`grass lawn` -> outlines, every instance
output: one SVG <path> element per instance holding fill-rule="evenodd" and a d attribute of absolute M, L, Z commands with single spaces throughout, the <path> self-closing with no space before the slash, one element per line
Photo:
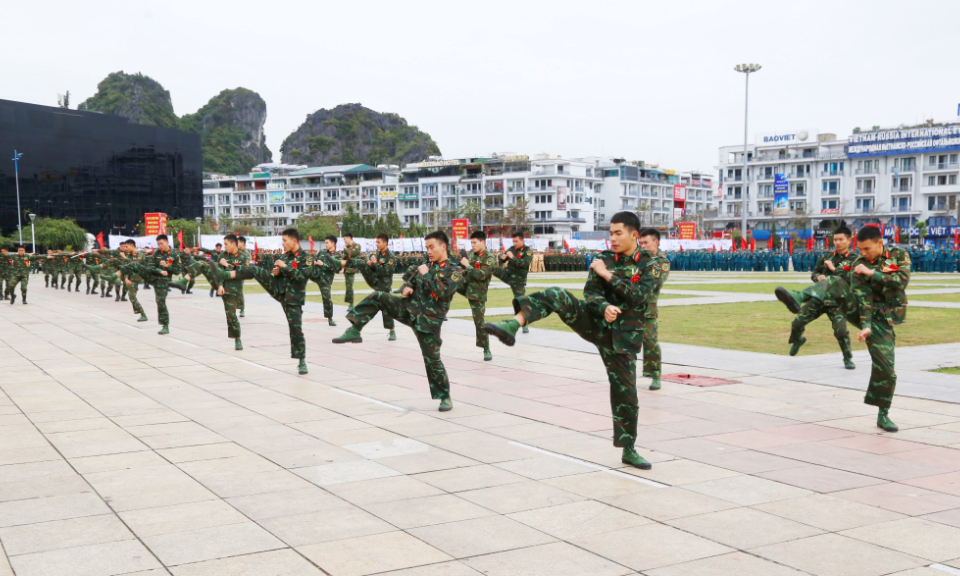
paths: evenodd
<path fill-rule="evenodd" d="M 661 341 L 720 348 L 787 355 L 791 316 L 780 302 L 757 302 L 730 304 L 665 307 L 659 311 L 659 335 Z M 960 318 L 960 310 L 920 308 L 911 308 L 908 313 L 906 323 L 896 327 L 897 347 L 960 342 L 960 331 L 955 330 Z M 837 352 L 839 349 L 828 320 L 824 316 L 807 327 L 805 335 L 809 341 L 801 348 L 800 355 Z M 570 331 L 554 314 L 534 325 L 540 328 Z M 866 346 L 855 340 L 856 329 L 850 327 L 853 350 L 865 350 Z M 487 317 L 490 322 L 500 321 L 507 317 Z"/>
<path fill-rule="evenodd" d="M 950 302 L 960 302 L 960 293 L 955 293 L 953 294 L 948 294 L 908 295 L 908 301 L 927 301 Z M 911 288 L 915 287 L 912 283 Z"/>
<path fill-rule="evenodd" d="M 934 372 L 943 373 L 956 375 L 960 375 L 960 367 L 946 367 L 948 368 L 943 368 L 932 371 Z"/>
<path fill-rule="evenodd" d="M 664 285 L 664 289 L 686 290 L 697 291 L 720 292 L 756 293 L 767 294 L 773 294 L 776 287 L 783 286 L 790 290 L 801 290 L 811 284 L 809 281 L 801 282 L 741 283 L 734 282 L 730 283 L 700 284 L 680 284 L 668 282 Z"/>

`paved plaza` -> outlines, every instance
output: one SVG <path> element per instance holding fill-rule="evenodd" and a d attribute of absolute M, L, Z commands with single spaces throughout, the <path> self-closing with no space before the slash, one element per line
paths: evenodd
<path fill-rule="evenodd" d="M 875 427 L 876 408 L 861 403 L 868 376 L 866 352 L 856 352 L 857 371 L 844 371 L 838 353 L 794 358 L 665 343 L 665 375 L 681 373 L 724 378 L 736 383 L 704 388 L 668 382 L 654 394 L 641 378 L 639 452 L 654 464 L 650 472 L 624 467 L 612 442 L 607 378 L 598 354 L 572 334 L 532 328 L 512 349 L 493 342 L 494 361 L 483 363 L 470 320 L 453 318 L 443 326 L 443 357 L 452 382 L 453 411 L 441 414 L 430 399 L 422 360 L 410 330 L 398 325 L 398 341 L 390 343 L 376 318 L 365 330 L 362 345 L 333 345 L 347 324 L 338 306 L 336 328 L 327 327 L 317 303 L 304 307 L 309 375 L 297 376 L 281 307 L 264 295 L 248 295 L 241 353 L 228 338 L 221 302 L 200 289 L 193 296 L 170 295 L 171 335 L 159 336 L 151 291 L 139 293 L 152 322 L 139 324 L 128 303 L 44 288 L 41 276 L 33 276 L 27 306 L 0 304 L 0 544 L 0 576 L 365 576 L 619 576 L 788 576 L 938 576 L 960 573 L 960 376 L 927 372 L 941 364 L 960 365 L 960 343 L 897 349 L 900 386 L 890 415 L 902 431 L 886 434 Z M 676 275 L 675 290 L 696 290 L 696 275 Z M 767 296 L 725 292 L 702 298 L 754 298 Z M 664 300 L 671 305 L 696 305 L 698 297 Z M 531 275 L 531 285 L 549 284 L 551 275 Z"/>

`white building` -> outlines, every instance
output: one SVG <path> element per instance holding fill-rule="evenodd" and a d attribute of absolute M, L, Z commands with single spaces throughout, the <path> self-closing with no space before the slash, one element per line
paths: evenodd
<path fill-rule="evenodd" d="M 952 225 L 956 225 L 960 143 L 960 124 L 884 130 L 858 131 L 842 141 L 836 135 L 807 129 L 755 135 L 754 143 L 747 145 L 747 169 L 743 172 L 743 144 L 720 147 L 719 215 L 709 219 L 712 227 L 719 230 L 740 227 L 741 212 L 746 200 L 748 227 L 757 239 L 764 240 L 774 225 L 781 231 L 798 228 L 817 229 L 824 223 L 835 223 L 842 219 L 854 227 L 881 222 L 890 235 L 894 226 L 907 231 L 918 221 L 927 221 L 929 226 L 943 232 L 942 236 L 931 235 L 930 242 L 940 244 L 953 235 Z M 778 184 L 781 189 L 779 210 L 774 206 Z"/>
<path fill-rule="evenodd" d="M 680 214 L 675 208 L 685 208 L 689 214 L 711 207 L 711 178 L 695 173 L 679 174 L 636 163 L 597 158 L 569 159 L 549 154 L 527 155 L 495 154 L 488 157 L 445 159 L 439 157 L 401 167 L 394 165 L 358 165 L 314 167 L 268 164 L 256 166 L 251 174 L 240 176 L 213 175 L 204 180 L 204 216 L 214 218 L 249 219 L 268 229 L 279 230 L 292 224 L 301 214 L 318 211 L 327 214 L 342 214 L 350 206 L 362 215 L 383 216 L 394 211 L 405 226 L 416 223 L 448 227 L 452 218 L 472 216 L 471 227 L 508 232 L 510 208 L 524 201 L 530 218 L 527 232 L 556 241 L 600 227 L 616 212 L 625 209 L 640 211 L 647 224 L 667 229 Z M 682 200 L 674 200 L 682 190 Z"/>

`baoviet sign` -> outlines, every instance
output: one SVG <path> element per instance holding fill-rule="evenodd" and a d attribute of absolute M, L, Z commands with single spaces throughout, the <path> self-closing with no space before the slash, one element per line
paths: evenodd
<path fill-rule="evenodd" d="M 164 213 L 145 213 L 144 217 L 145 233 L 146 236 L 154 236 L 167 233 L 167 215 Z"/>

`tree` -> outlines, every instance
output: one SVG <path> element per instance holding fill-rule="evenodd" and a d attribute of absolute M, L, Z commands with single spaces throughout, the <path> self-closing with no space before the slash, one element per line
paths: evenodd
<path fill-rule="evenodd" d="M 640 220 L 641 227 L 646 227 L 652 225 L 653 221 L 653 210 L 649 201 L 643 200 L 637 205 L 636 212 Z"/>
<path fill-rule="evenodd" d="M 920 245 L 923 246 L 925 245 L 925 239 L 928 234 L 928 223 L 925 221 L 918 221 L 913 225 L 918 229 L 918 233 L 920 240 Z"/>
<path fill-rule="evenodd" d="M 315 240 L 320 240 L 330 235 L 334 236 L 338 235 L 336 216 L 329 215 L 325 215 L 319 212 L 314 212 L 309 214 L 300 216 L 297 220 L 299 232 L 302 238 L 307 238 L 311 237 Z"/>
<path fill-rule="evenodd" d="M 167 222 L 168 237 L 175 238 L 178 233 L 182 230 L 184 242 L 188 245 L 196 246 L 198 243 L 198 226 L 196 221 L 191 219 L 174 219 Z M 216 233 L 211 220 L 205 219 L 201 222 L 199 234 L 205 234 L 212 235 Z"/>
<path fill-rule="evenodd" d="M 86 231 L 70 219 L 54 219 L 37 217 L 34 223 L 37 245 L 42 246 L 47 249 L 60 250 L 70 248 L 80 250 L 85 249 L 87 244 Z"/>
<path fill-rule="evenodd" d="M 782 247 L 782 242 L 780 237 L 777 232 L 777 226 L 775 220 L 772 225 L 771 236 L 771 248 L 774 250 L 778 250 Z"/>
<path fill-rule="evenodd" d="M 511 228 L 511 232 L 516 231 L 522 232 L 529 229 L 530 221 L 529 200 L 521 198 L 517 198 L 514 204 L 512 204 L 506 209 L 505 218 L 505 223 Z"/>
<path fill-rule="evenodd" d="M 468 219 L 472 228 L 479 230 L 481 227 L 481 223 L 486 212 L 481 202 L 477 201 L 467 201 L 461 208 L 463 217 Z"/>

